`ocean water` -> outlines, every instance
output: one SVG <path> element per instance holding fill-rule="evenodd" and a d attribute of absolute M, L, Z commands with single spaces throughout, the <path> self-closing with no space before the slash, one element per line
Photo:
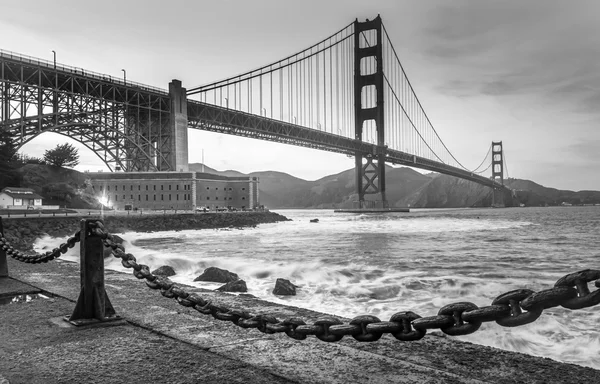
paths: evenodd
<path fill-rule="evenodd" d="M 256 228 L 123 234 L 126 250 L 152 269 L 168 264 L 177 271 L 173 281 L 210 289 L 220 287 L 219 283 L 192 282 L 194 278 L 211 266 L 227 269 L 238 274 L 247 284 L 250 293 L 262 299 L 349 317 L 371 313 L 386 322 L 396 312 L 410 310 L 422 316 L 436 315 L 440 307 L 454 302 L 469 301 L 479 306 L 490 305 L 495 297 L 510 290 L 526 288 L 536 291 L 550 288 L 563 275 L 585 269 L 600 269 L 600 207 L 560 207 L 540 208 L 415 210 L 409 213 L 379 214 L 342 214 L 327 210 L 276 210 L 294 221 L 261 225 Z M 600 305 L 586 309 L 570 310 L 559 307 L 546 310 L 535 323 L 513 328 L 501 327 L 494 322 L 484 323 L 477 333 L 455 338 L 476 343 L 600 369 Z M 278 297 L 271 294 L 276 278 L 285 278 L 300 287 L 296 296 Z M 114 258 L 106 263 L 106 268 L 129 272 Z M 78 260 L 78 256 L 72 251 L 62 258 Z M 319 218 L 319 223 L 309 223 L 312 218 Z M 47 244 L 47 238 L 37 244 Z M 596 290 L 591 282 L 589 290 Z"/>

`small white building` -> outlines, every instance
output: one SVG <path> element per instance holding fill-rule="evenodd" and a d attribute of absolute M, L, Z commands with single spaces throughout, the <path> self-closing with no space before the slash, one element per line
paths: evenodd
<path fill-rule="evenodd" d="M 34 189 L 25 188 L 9 187 L 5 187 L 0 193 L 0 208 L 14 208 L 15 206 L 20 207 L 26 208 L 30 206 L 34 207 L 37 206 L 42 207 L 42 197 L 35 193 Z"/>

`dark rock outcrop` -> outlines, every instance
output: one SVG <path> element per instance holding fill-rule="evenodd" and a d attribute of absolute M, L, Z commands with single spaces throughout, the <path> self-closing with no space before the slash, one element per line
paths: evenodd
<path fill-rule="evenodd" d="M 247 292 L 247 288 L 246 283 L 244 280 L 235 280 L 237 281 L 230 282 L 216 289 L 217 291 L 226 292 Z"/>
<path fill-rule="evenodd" d="M 170 266 L 166 265 L 158 268 L 153 271 L 152 270 L 152 274 L 159 276 L 163 276 L 167 277 L 175 275 L 176 273 L 174 269 Z"/>
<path fill-rule="evenodd" d="M 113 257 L 112 253 L 112 249 L 108 247 L 104 247 L 103 254 L 104 259 Z M 120 236 L 116 235 L 113 235 L 113 242 L 117 243 L 118 244 L 123 244 L 124 240 Z"/>
<path fill-rule="evenodd" d="M 215 267 L 210 267 L 204 270 L 203 274 L 194 279 L 194 281 L 199 281 L 216 282 L 225 283 L 234 282 L 239 279 L 238 275 L 229 271 Z"/>
<path fill-rule="evenodd" d="M 275 295 L 296 295 L 296 290 L 297 286 L 293 284 L 288 280 L 286 279 L 278 278 L 276 281 L 275 287 L 272 292 Z"/>
<path fill-rule="evenodd" d="M 236 227 L 254 227 L 259 224 L 289 221 L 286 217 L 276 213 L 267 211 L 263 212 L 212 213 L 200 214 L 145 214 L 141 216 L 113 216 L 109 214 L 103 216 L 76 214 L 70 213 L 66 216 L 59 217 L 44 213 L 39 217 L 23 219 L 3 218 L 4 236 L 8 239 L 10 244 L 20 250 L 31 250 L 35 239 L 47 235 L 54 237 L 71 236 L 80 230 L 80 222 L 82 218 L 89 219 L 95 217 L 104 220 L 104 226 L 109 233 L 137 232 L 172 231 L 193 229 L 226 228 L 232 225 Z M 52 248 L 59 244 L 49 244 L 48 248 Z"/>

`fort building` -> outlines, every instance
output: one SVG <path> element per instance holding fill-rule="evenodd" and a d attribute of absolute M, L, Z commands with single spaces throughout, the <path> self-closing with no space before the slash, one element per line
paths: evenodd
<path fill-rule="evenodd" d="M 259 207 L 258 177 L 229 177 L 198 172 L 89 172 L 88 175 L 95 193 L 104 205 L 118 210 L 129 209 L 149 209 L 153 210 L 170 209 L 192 210 L 205 207 L 211 210 L 227 208 L 244 209 L 255 209 Z"/>

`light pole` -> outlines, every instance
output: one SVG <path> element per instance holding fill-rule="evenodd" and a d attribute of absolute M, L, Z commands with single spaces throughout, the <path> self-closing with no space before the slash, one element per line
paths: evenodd
<path fill-rule="evenodd" d="M 56 52 L 53 50 L 52 49 L 53 55 L 53 59 L 54 69 L 56 69 Z"/>
<path fill-rule="evenodd" d="M 226 102 L 226 108 L 228 109 L 229 108 L 228 105 L 228 98 L 224 98 Z"/>
<path fill-rule="evenodd" d="M 124 74 L 124 82 L 126 85 L 126 70 L 125 69 L 121 69 Z"/>

